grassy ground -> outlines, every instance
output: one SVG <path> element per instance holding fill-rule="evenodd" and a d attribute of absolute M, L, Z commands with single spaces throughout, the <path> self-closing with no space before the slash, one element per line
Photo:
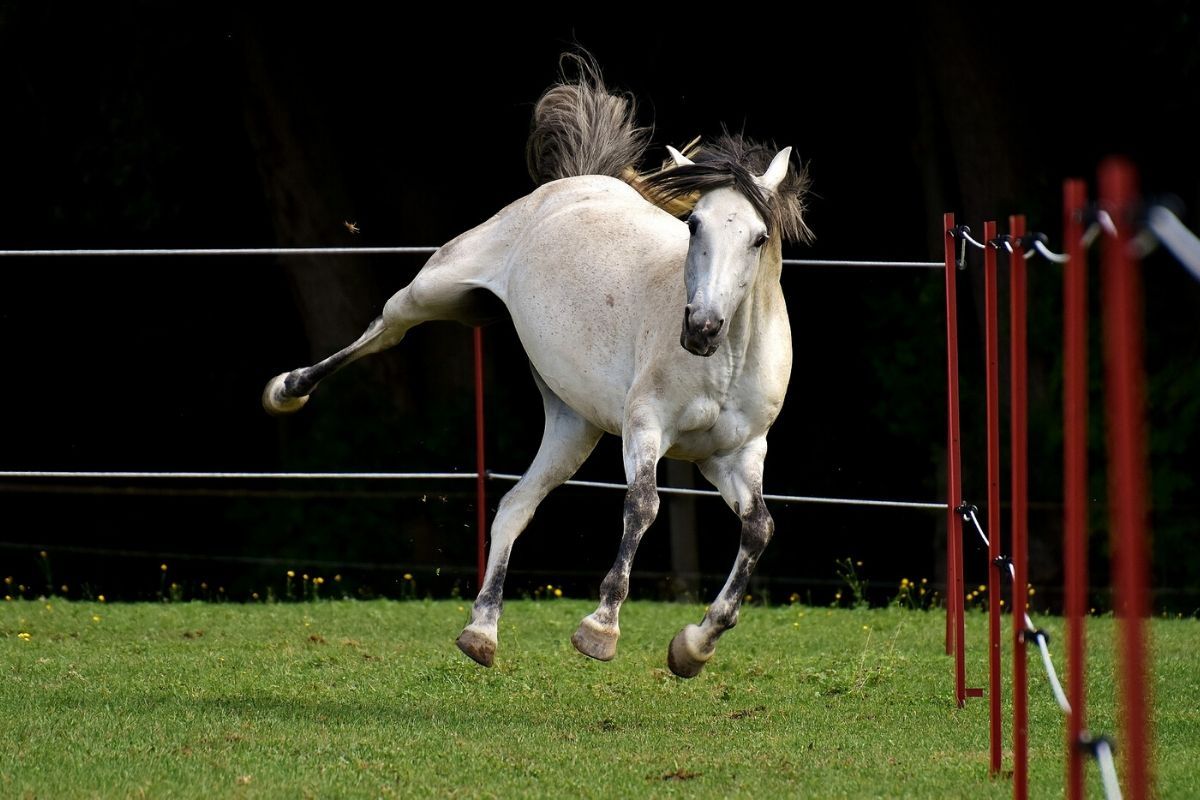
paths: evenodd
<path fill-rule="evenodd" d="M 56 601 L 0 604 L 0 796 L 21 798 L 130 797 L 649 796 L 1008 797 L 1010 784 L 986 777 L 986 700 L 956 711 L 950 697 L 951 663 L 941 652 L 942 615 L 918 611 L 749 608 L 699 679 L 680 681 L 665 671 L 665 646 L 679 626 L 700 616 L 699 607 L 631 602 L 623 614 L 619 656 L 605 665 L 574 653 L 568 637 L 591 604 L 568 600 L 511 602 L 505 611 L 496 668 L 488 671 L 464 660 L 452 643 L 467 613 L 461 602 L 324 602 L 304 604 L 102 604 Z M 1200 621 L 1154 622 L 1159 796 L 1200 797 Z M 1061 795 L 1061 721 L 1035 659 L 1031 660 L 1032 797 Z M 1112 620 L 1091 621 L 1093 727 L 1113 732 Z M 973 682 L 982 679 L 984 616 L 971 614 Z"/>

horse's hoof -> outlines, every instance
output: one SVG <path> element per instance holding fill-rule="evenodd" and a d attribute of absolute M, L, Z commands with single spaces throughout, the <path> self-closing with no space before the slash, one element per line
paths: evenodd
<path fill-rule="evenodd" d="M 495 640 L 476 629 L 468 627 L 462 631 L 456 641 L 458 648 L 466 655 L 477 663 L 485 667 L 491 667 L 494 662 L 496 644 Z"/>
<path fill-rule="evenodd" d="M 619 635 L 619 629 L 616 625 L 610 626 L 604 626 L 597 622 L 589 616 L 583 619 L 571 639 L 572 644 L 580 653 L 600 661 L 610 661 L 615 657 Z"/>
<path fill-rule="evenodd" d="M 282 373 L 267 383 L 262 395 L 262 405 L 267 412 L 272 415 L 283 415 L 293 413 L 303 407 L 308 400 L 308 395 L 297 397 L 288 397 L 286 393 L 284 381 L 289 373 Z"/>
<path fill-rule="evenodd" d="M 707 661 L 712 657 L 712 651 L 705 655 L 699 653 L 692 643 L 693 638 L 700 632 L 699 626 L 693 625 L 686 625 L 672 640 L 668 649 L 668 665 L 671 672 L 680 678 L 693 678 L 699 674 Z"/>

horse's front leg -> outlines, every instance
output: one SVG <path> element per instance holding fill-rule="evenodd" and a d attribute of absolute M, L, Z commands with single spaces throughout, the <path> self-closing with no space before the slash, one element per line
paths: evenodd
<path fill-rule="evenodd" d="M 596 611 L 584 618 L 572 638 L 573 645 L 583 654 L 602 661 L 612 660 L 616 653 L 617 641 L 620 635 L 618 618 L 621 605 L 628 595 L 631 566 L 641 538 L 656 516 L 660 505 L 656 482 L 656 468 L 661 452 L 661 431 L 656 427 L 644 427 L 631 431 L 627 425 L 623 443 L 625 469 L 628 486 L 624 507 L 623 532 L 616 561 L 600 586 L 600 603 Z"/>
<path fill-rule="evenodd" d="M 696 677 L 714 652 L 717 641 L 723 633 L 737 624 L 741 603 L 755 565 L 773 535 L 774 524 L 762 496 L 762 474 L 766 448 L 765 438 L 759 438 L 729 456 L 713 457 L 699 464 L 701 471 L 718 489 L 728 504 L 742 520 L 740 548 L 732 570 L 721 592 L 709 607 L 700 625 L 687 625 L 673 638 L 668 651 L 668 665 L 673 673 L 684 678 Z"/>

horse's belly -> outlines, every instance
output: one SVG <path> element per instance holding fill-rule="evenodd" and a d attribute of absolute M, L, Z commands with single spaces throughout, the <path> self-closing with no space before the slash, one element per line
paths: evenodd
<path fill-rule="evenodd" d="M 621 431 L 627 382 L 620 381 L 618 376 L 608 376 L 603 364 L 564 366 L 563 353 L 557 352 L 544 355 L 533 352 L 527 344 L 526 351 L 534 367 L 548 387 L 567 405 L 598 428 L 615 435 L 620 435 Z"/>
<path fill-rule="evenodd" d="M 625 402 L 632 379 L 633 348 L 619 333 L 620 326 L 612 326 L 612 318 L 590 313 L 578 295 L 567 297 L 546 290 L 528 294 L 534 301 L 510 303 L 513 323 L 531 364 L 550 390 L 589 422 L 610 433 L 620 434 Z"/>

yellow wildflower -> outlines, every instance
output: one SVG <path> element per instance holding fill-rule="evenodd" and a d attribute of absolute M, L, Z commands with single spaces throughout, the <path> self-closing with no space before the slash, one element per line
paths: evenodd
<path fill-rule="evenodd" d="M 410 573 L 405 573 L 402 578 L 406 581 L 412 581 L 414 576 Z"/>
<path fill-rule="evenodd" d="M 561 588 L 555 588 L 554 591 L 554 596 L 558 598 L 562 597 L 563 593 Z"/>
<path fill-rule="evenodd" d="M 32 638 L 30 633 L 26 632 L 18 632 L 18 638 L 24 641 L 28 641 Z"/>
<path fill-rule="evenodd" d="M 160 571 L 165 572 L 169 569 L 168 568 L 167 564 L 163 563 L 161 564 L 160 565 Z"/>
<path fill-rule="evenodd" d="M 293 570 L 288 569 L 286 573 L 287 577 L 291 578 L 295 577 L 295 574 L 294 570 Z"/>

